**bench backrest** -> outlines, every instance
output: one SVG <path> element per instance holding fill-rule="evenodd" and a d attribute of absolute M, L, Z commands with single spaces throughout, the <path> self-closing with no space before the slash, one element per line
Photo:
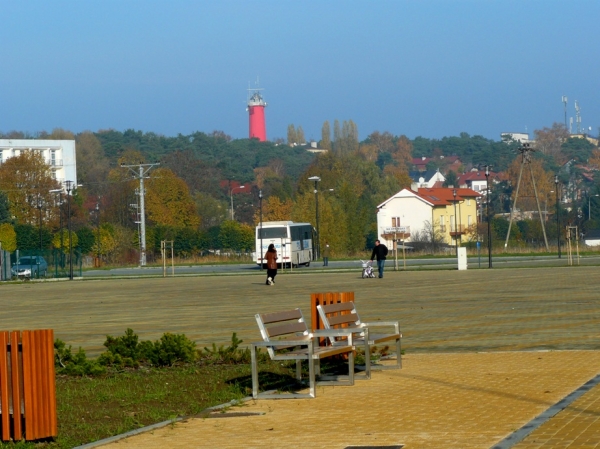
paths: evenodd
<path fill-rule="evenodd" d="M 353 302 L 347 302 L 343 303 L 339 303 L 326 305 L 318 305 L 317 308 L 322 321 L 324 324 L 326 329 L 349 328 L 357 328 L 357 333 L 361 328 L 361 323 L 360 318 L 356 310 Z"/>
<path fill-rule="evenodd" d="M 300 340 L 309 340 L 309 330 L 302 314 L 301 309 L 296 309 L 280 312 L 261 314 L 255 315 L 261 334 L 265 342 L 273 341 L 274 339 L 281 340 L 289 339 L 297 341 Z M 271 358 L 275 358 L 275 349 L 272 347 L 268 347 L 268 352 Z M 277 350 L 286 349 L 283 347 L 277 347 Z"/>

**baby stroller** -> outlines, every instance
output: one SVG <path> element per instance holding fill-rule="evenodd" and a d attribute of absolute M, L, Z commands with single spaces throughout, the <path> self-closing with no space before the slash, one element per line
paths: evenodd
<path fill-rule="evenodd" d="M 362 264 L 362 278 L 375 278 L 375 274 L 373 270 L 372 263 L 370 260 L 366 261 L 361 260 Z"/>

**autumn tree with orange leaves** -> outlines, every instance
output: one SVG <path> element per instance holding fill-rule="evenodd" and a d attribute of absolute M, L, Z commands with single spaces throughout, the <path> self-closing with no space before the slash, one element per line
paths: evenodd
<path fill-rule="evenodd" d="M 162 225 L 186 228 L 187 227 L 197 228 L 200 223 L 200 218 L 196 213 L 196 207 L 187 185 L 184 181 L 176 176 L 171 170 L 164 168 L 158 168 L 152 172 L 150 179 L 146 183 L 147 187 L 145 203 L 147 215 L 150 221 L 158 225 Z"/>
<path fill-rule="evenodd" d="M 43 208 L 42 221 L 44 225 L 54 221 L 55 215 L 53 206 L 55 199 L 50 190 L 62 188 L 60 183 L 53 178 L 51 167 L 45 163 L 43 157 L 39 152 L 31 151 L 24 151 L 19 155 L 8 159 L 0 165 L 0 190 L 5 192 L 10 206 L 10 213 L 14 216 L 17 223 L 35 225 L 39 225 L 39 208 Z"/>

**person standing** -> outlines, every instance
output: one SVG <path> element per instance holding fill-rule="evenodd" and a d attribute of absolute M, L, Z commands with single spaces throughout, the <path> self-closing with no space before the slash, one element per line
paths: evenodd
<path fill-rule="evenodd" d="M 325 246 L 322 253 L 323 259 L 323 266 L 328 266 L 328 262 L 330 251 L 330 247 L 328 243 L 329 242 L 325 242 Z"/>
<path fill-rule="evenodd" d="M 370 258 L 371 262 L 376 258 L 377 262 L 378 270 L 379 274 L 378 278 L 383 278 L 383 274 L 386 257 L 388 253 L 388 249 L 385 245 L 380 243 L 380 240 L 376 240 L 375 243 L 372 254 Z"/>
<path fill-rule="evenodd" d="M 266 285 L 274 285 L 274 279 L 277 274 L 277 258 L 278 258 L 276 250 L 274 244 L 270 244 L 266 253 L 267 264 L 267 276 Z"/>

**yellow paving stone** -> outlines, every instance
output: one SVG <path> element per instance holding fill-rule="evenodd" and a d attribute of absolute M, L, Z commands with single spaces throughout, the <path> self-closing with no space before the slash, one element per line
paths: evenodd
<path fill-rule="evenodd" d="M 319 387 L 317 398 L 309 400 L 254 400 L 240 407 L 244 412 L 261 412 L 265 415 L 216 419 L 193 419 L 149 433 L 142 434 L 102 447 L 162 448 L 167 440 L 170 448 L 196 447 L 205 448 L 292 448 L 297 447 L 342 449 L 354 445 L 390 445 L 405 444 L 405 449 L 442 447 L 475 448 L 489 448 L 592 378 L 600 371 L 600 351 L 553 351 L 549 352 L 500 352 L 456 354 L 418 354 L 405 356 L 403 369 L 374 373 L 370 381 L 357 381 L 353 387 Z M 588 441 L 595 436 L 584 431 L 581 436 Z M 553 440 L 547 439 L 544 444 L 532 447 L 539 448 Z"/>

